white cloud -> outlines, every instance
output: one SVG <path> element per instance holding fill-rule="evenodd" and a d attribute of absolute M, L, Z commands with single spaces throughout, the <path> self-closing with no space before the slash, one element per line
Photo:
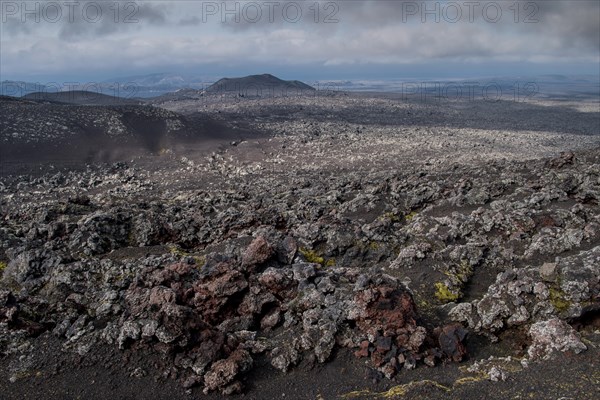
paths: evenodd
<path fill-rule="evenodd" d="M 296 65 L 311 64 L 315 65 L 400 64 L 435 62 L 468 62 L 499 61 L 560 62 L 567 56 L 571 62 L 597 62 L 599 55 L 600 22 L 597 17 L 600 7 L 597 1 L 586 3 L 588 9 L 565 2 L 537 2 L 541 8 L 535 13 L 540 22 L 534 24 L 514 23 L 512 14 L 505 13 L 502 20 L 497 23 L 486 22 L 479 13 L 473 24 L 465 19 L 455 23 L 421 22 L 418 15 L 404 23 L 401 3 L 388 1 L 340 2 L 337 24 L 314 24 L 313 14 L 307 14 L 297 23 L 286 22 L 281 16 L 271 24 L 263 14 L 262 23 L 221 24 L 218 15 L 203 23 L 201 2 L 176 2 L 139 3 L 138 24 L 91 24 L 81 19 L 73 23 L 22 25 L 12 20 L 2 24 L 1 61 L 3 74 L 11 75 L 44 72 L 62 73 L 77 68 L 94 70 L 144 67 L 160 69 L 164 66 L 200 66 L 210 63 L 238 64 L 242 66 L 249 62 L 257 62 Z"/>

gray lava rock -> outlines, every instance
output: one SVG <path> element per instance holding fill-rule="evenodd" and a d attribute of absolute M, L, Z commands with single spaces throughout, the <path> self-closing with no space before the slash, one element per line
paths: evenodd
<path fill-rule="evenodd" d="M 242 264 L 248 266 L 261 264 L 268 260 L 272 256 L 274 255 L 274 250 L 271 246 L 263 236 L 259 236 L 254 239 L 244 253 L 242 257 Z"/>
<path fill-rule="evenodd" d="M 236 350 L 226 359 L 220 360 L 214 363 L 211 368 L 206 374 L 204 378 L 205 385 L 208 390 L 215 390 L 219 388 L 224 388 L 231 394 L 233 393 L 226 388 L 231 385 L 239 374 L 246 372 L 253 366 L 253 360 L 250 354 L 245 350 Z"/>
<path fill-rule="evenodd" d="M 528 350 L 528 354 L 531 359 L 549 358 L 553 352 L 558 351 L 564 352 L 569 351 L 577 353 L 587 350 L 587 347 L 583 344 L 573 328 L 563 321 L 557 318 L 538 322 L 532 325 L 529 331 L 532 341 L 532 343 Z"/>

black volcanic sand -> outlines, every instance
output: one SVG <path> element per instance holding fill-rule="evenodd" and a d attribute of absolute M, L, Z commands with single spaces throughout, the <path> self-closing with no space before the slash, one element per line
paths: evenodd
<path fill-rule="evenodd" d="M 344 351 L 327 364 L 315 366 L 304 365 L 286 374 L 276 371 L 266 360 L 258 360 L 254 370 L 244 378 L 250 392 L 242 395 L 224 396 L 216 394 L 204 395 L 199 388 L 188 392 L 171 379 L 163 377 L 151 366 L 160 359 L 160 355 L 150 355 L 129 350 L 124 352 L 105 347 L 95 350 L 83 357 L 62 350 L 59 341 L 49 334 L 36 338 L 35 371 L 10 384 L 5 376 L 0 382 L 0 398 L 20 400 L 114 399 L 235 399 L 266 400 L 280 398 L 300 400 L 335 399 L 369 399 L 378 398 L 419 400 L 424 399 L 455 400 L 474 399 L 529 399 L 540 400 L 566 398 L 575 399 L 594 399 L 600 392 L 600 350 L 590 345 L 588 351 L 578 355 L 558 354 L 554 359 L 537 364 L 514 374 L 505 382 L 491 382 L 487 380 L 461 381 L 461 365 L 453 364 L 431 368 L 421 367 L 411 371 L 403 371 L 392 381 L 374 380 L 363 362 Z M 583 334 L 590 340 L 600 343 L 600 335 L 591 333 L 589 326 Z M 6 372 L 14 360 L 10 358 L 0 360 L 0 368 Z M 470 347 L 471 352 L 481 345 L 474 343 Z M 135 375 L 139 367 L 145 376 Z"/>

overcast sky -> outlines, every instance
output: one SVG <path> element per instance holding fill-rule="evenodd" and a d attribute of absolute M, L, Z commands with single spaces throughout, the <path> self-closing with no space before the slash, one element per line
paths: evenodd
<path fill-rule="evenodd" d="M 442 1 L 278 1 L 234 2 L 178 1 L 124 2 L 106 1 L 68 3 L 64 1 L 23 3 L 1 0 L 0 79 L 41 80 L 91 80 L 159 72 L 220 76 L 271 72 L 286 78 L 309 79 L 362 79 L 418 77 L 465 77 L 552 74 L 600 74 L 600 1 Z"/>

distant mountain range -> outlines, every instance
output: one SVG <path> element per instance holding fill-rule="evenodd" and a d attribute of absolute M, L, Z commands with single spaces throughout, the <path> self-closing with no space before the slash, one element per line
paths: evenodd
<path fill-rule="evenodd" d="M 123 84 L 132 83 L 146 87 L 156 87 L 179 88 L 187 87 L 192 88 L 199 88 L 206 87 L 206 83 L 214 80 L 209 77 L 191 76 L 163 73 L 154 73 L 156 74 L 139 75 L 113 78 L 102 82 L 108 84 L 120 83 Z"/>
<path fill-rule="evenodd" d="M 219 92 L 230 94 L 234 93 L 243 96 L 266 96 L 292 93 L 311 92 L 316 90 L 311 86 L 296 80 L 288 81 L 282 80 L 270 74 L 254 75 L 238 78 L 224 78 L 216 81 L 207 77 L 191 77 L 161 73 L 147 75 L 123 77 L 108 80 L 96 83 L 75 84 L 71 83 L 62 87 L 54 83 L 48 84 L 20 81 L 1 81 L 0 86 L 0 95 L 19 97 L 35 95 L 37 100 L 61 101 L 65 99 L 64 95 L 56 96 L 51 95 L 66 92 L 81 92 L 76 95 L 82 98 L 82 93 L 89 92 L 115 97 L 131 99 L 151 98 L 176 92 L 178 96 L 188 93 L 194 95 L 204 92 L 215 94 Z M 67 103 L 84 104 L 79 102 L 67 99 Z"/>
<path fill-rule="evenodd" d="M 486 92 L 490 98 L 499 97 L 504 100 L 533 96 L 538 97 L 567 98 L 598 98 L 600 94 L 600 77 L 588 75 L 578 76 L 552 75 L 541 75 L 539 76 L 519 76 L 485 77 L 468 79 L 460 78 L 455 79 L 443 78 L 436 79 L 432 78 L 425 79 L 409 78 L 404 79 L 360 80 L 341 80 L 319 81 L 318 85 L 320 90 L 360 92 L 380 92 L 412 94 L 453 98 L 461 97 L 466 100 L 471 96 L 476 98 L 482 96 L 482 91 Z"/>
<path fill-rule="evenodd" d="M 0 95 L 19 97 L 38 92 L 49 93 L 68 91 L 88 91 L 121 98 L 132 99 L 152 98 L 163 95 L 177 98 L 186 97 L 195 98 L 205 93 L 215 94 L 220 93 L 247 96 L 264 96 L 306 92 L 312 92 L 314 88 L 300 81 L 286 81 L 269 74 L 255 75 L 239 78 L 224 78 L 217 81 L 215 77 L 182 75 L 166 73 L 121 77 L 98 82 L 75 85 L 71 84 L 60 87 L 53 83 L 46 84 L 21 81 L 0 81 Z M 504 99 L 515 90 L 515 83 L 519 84 L 522 90 L 527 83 L 536 83 L 540 96 L 579 97 L 598 97 L 600 85 L 600 77 L 594 76 L 539 75 L 541 76 L 497 77 L 466 79 L 430 78 L 424 79 L 408 78 L 404 79 L 316 81 L 315 86 L 321 91 L 365 91 L 398 93 L 415 91 L 415 84 L 423 84 L 427 92 L 436 91 L 435 83 L 454 90 L 457 84 L 470 84 L 475 82 L 482 86 L 496 84 L 502 89 Z"/>
<path fill-rule="evenodd" d="M 40 92 L 85 91 L 94 92 L 119 97 L 132 98 L 136 97 L 141 98 L 153 97 L 185 88 L 203 90 L 216 81 L 215 77 L 192 76 L 162 73 L 145 75 L 120 77 L 95 82 L 67 83 L 63 84 L 34 82 L 7 80 L 0 82 L 0 94 L 16 97 L 24 96 L 31 93 Z"/>

